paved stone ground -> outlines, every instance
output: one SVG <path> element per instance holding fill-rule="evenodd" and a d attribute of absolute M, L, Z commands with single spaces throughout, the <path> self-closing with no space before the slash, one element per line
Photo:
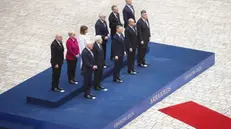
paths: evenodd
<path fill-rule="evenodd" d="M 151 23 L 152 41 L 191 48 L 202 50 L 212 51 L 216 53 L 216 65 L 205 72 L 169 96 L 159 103 L 148 110 L 124 127 L 124 129 L 194 129 L 183 123 L 157 111 L 160 108 L 183 102 L 192 100 L 219 112 L 227 116 L 231 117 L 231 90 L 230 86 L 231 80 L 231 17 L 231 0 L 138 0 L 134 0 L 134 5 L 137 12 L 140 12 L 141 9 L 146 9 L 149 13 L 149 18 Z M 89 34 L 94 34 L 93 26 L 98 16 L 99 12 L 103 11 L 109 14 L 111 5 L 116 4 L 120 7 L 120 11 L 124 4 L 124 0 L 89 0 L 87 1 L 79 0 L 16 0 L 12 1 L 6 0 L 0 0 L 0 93 L 1 93 L 13 87 L 23 81 L 49 67 L 50 51 L 49 47 L 56 33 L 61 32 L 64 36 L 64 40 L 66 40 L 68 31 L 73 30 L 78 31 L 81 24 L 85 24 L 89 26 L 90 30 Z"/>

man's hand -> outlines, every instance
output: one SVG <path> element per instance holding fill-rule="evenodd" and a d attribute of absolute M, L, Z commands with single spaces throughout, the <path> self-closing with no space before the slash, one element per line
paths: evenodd
<path fill-rule="evenodd" d="M 129 48 L 129 51 L 132 52 L 134 50 L 131 48 Z"/>
<path fill-rule="evenodd" d="M 127 54 L 124 50 L 124 56 L 128 55 Z"/>
<path fill-rule="evenodd" d="M 76 55 L 76 58 L 80 57 L 79 56 L 79 55 L 80 54 Z"/>
<path fill-rule="evenodd" d="M 141 41 L 141 45 L 145 44 L 144 43 L 144 41 Z"/>
<path fill-rule="evenodd" d="M 59 65 L 57 64 L 56 63 L 55 68 L 59 68 Z"/>
<path fill-rule="evenodd" d="M 115 60 L 118 60 L 118 56 L 115 56 Z"/>
<path fill-rule="evenodd" d="M 95 64 L 93 67 L 93 70 L 96 70 L 98 68 Z"/>
<path fill-rule="evenodd" d="M 109 39 L 108 38 L 108 36 L 105 36 L 105 40 Z"/>

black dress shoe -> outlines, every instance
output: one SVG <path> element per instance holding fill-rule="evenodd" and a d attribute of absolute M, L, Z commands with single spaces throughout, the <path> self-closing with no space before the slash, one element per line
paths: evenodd
<path fill-rule="evenodd" d="M 129 70 L 128 73 L 132 75 L 136 75 L 136 72 Z"/>
<path fill-rule="evenodd" d="M 77 85 L 79 83 L 77 81 L 73 80 L 69 80 L 70 85 L 71 84 L 73 84 Z"/>
<path fill-rule="evenodd" d="M 57 92 L 61 92 L 61 93 L 65 92 L 65 90 L 61 88 L 51 88 L 51 90 Z"/>
<path fill-rule="evenodd" d="M 148 67 L 148 64 L 144 63 L 143 62 L 143 66 L 144 68 Z"/>
<path fill-rule="evenodd" d="M 84 94 L 84 97 L 88 99 L 96 99 L 96 97 L 90 94 Z"/>
<path fill-rule="evenodd" d="M 104 86 L 98 86 L 98 88 L 102 91 L 108 91 L 108 89 L 103 87 Z"/>
<path fill-rule="evenodd" d="M 146 68 L 148 66 L 145 64 L 138 64 L 139 68 L 140 67 Z"/>
<path fill-rule="evenodd" d="M 136 74 L 138 73 L 135 69 L 131 70 Z"/>
<path fill-rule="evenodd" d="M 100 86 L 95 86 L 94 89 L 98 91 L 100 91 L 102 90 L 98 87 Z"/>
<path fill-rule="evenodd" d="M 117 83 L 122 83 L 123 81 L 123 80 L 119 78 L 117 79 L 112 80 Z"/>
<path fill-rule="evenodd" d="M 104 64 L 104 68 L 107 68 L 107 66 L 108 65 Z"/>

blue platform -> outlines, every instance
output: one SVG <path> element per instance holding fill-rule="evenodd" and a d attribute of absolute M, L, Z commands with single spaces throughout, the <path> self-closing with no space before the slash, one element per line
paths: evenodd
<path fill-rule="evenodd" d="M 107 92 L 103 92 L 91 91 L 97 96 L 97 100 L 88 100 L 84 98 L 82 93 L 56 108 L 47 108 L 35 105 L 27 104 L 26 101 L 27 96 L 31 96 L 34 91 L 34 87 L 42 87 L 45 82 L 44 78 L 50 78 L 50 74 L 49 70 L 42 73 L 28 80 L 6 92 L 0 95 L 0 121 L 6 121 L 16 123 L 20 123 L 24 125 L 32 126 L 37 129 L 111 129 L 115 128 L 116 129 L 120 128 L 133 119 L 164 98 L 189 81 L 211 66 L 215 63 L 215 55 L 214 53 L 195 50 L 160 44 L 154 43 L 149 45 L 150 51 L 147 55 L 147 60 L 150 65 L 148 68 L 136 68 L 139 73 L 135 76 L 127 74 L 127 69 L 124 68 L 121 72 L 125 82 L 121 84 L 113 83 L 111 75 L 102 82 L 103 86 L 109 89 Z M 62 86 L 67 89 L 68 88 L 78 87 L 76 86 L 69 85 L 65 82 L 66 77 L 62 74 Z M 48 93 L 46 91 L 37 93 L 42 96 Z M 48 80 L 47 83 L 51 83 Z"/>

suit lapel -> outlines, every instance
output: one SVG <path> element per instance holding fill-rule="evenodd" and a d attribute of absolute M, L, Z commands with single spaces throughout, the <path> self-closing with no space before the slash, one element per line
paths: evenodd
<path fill-rule="evenodd" d="M 55 40 L 56 43 L 59 48 L 64 49 L 63 44 L 62 43 L 58 43 L 58 42 L 59 41 Z"/>
<path fill-rule="evenodd" d="M 134 15 L 135 12 L 134 12 L 133 6 L 130 6 L 130 7 L 127 5 L 126 6 L 128 11 L 130 11 Z M 130 7 L 131 7 L 131 8 Z"/>
<path fill-rule="evenodd" d="M 117 36 L 117 38 L 121 43 L 124 42 L 124 36 L 122 41 L 121 37 L 117 34 L 116 34 Z M 121 35 L 123 36 L 122 33 Z"/>
<path fill-rule="evenodd" d="M 121 23 L 119 13 L 115 14 L 117 15 L 117 17 L 113 14 L 115 18 L 118 22 L 120 25 Z"/>

